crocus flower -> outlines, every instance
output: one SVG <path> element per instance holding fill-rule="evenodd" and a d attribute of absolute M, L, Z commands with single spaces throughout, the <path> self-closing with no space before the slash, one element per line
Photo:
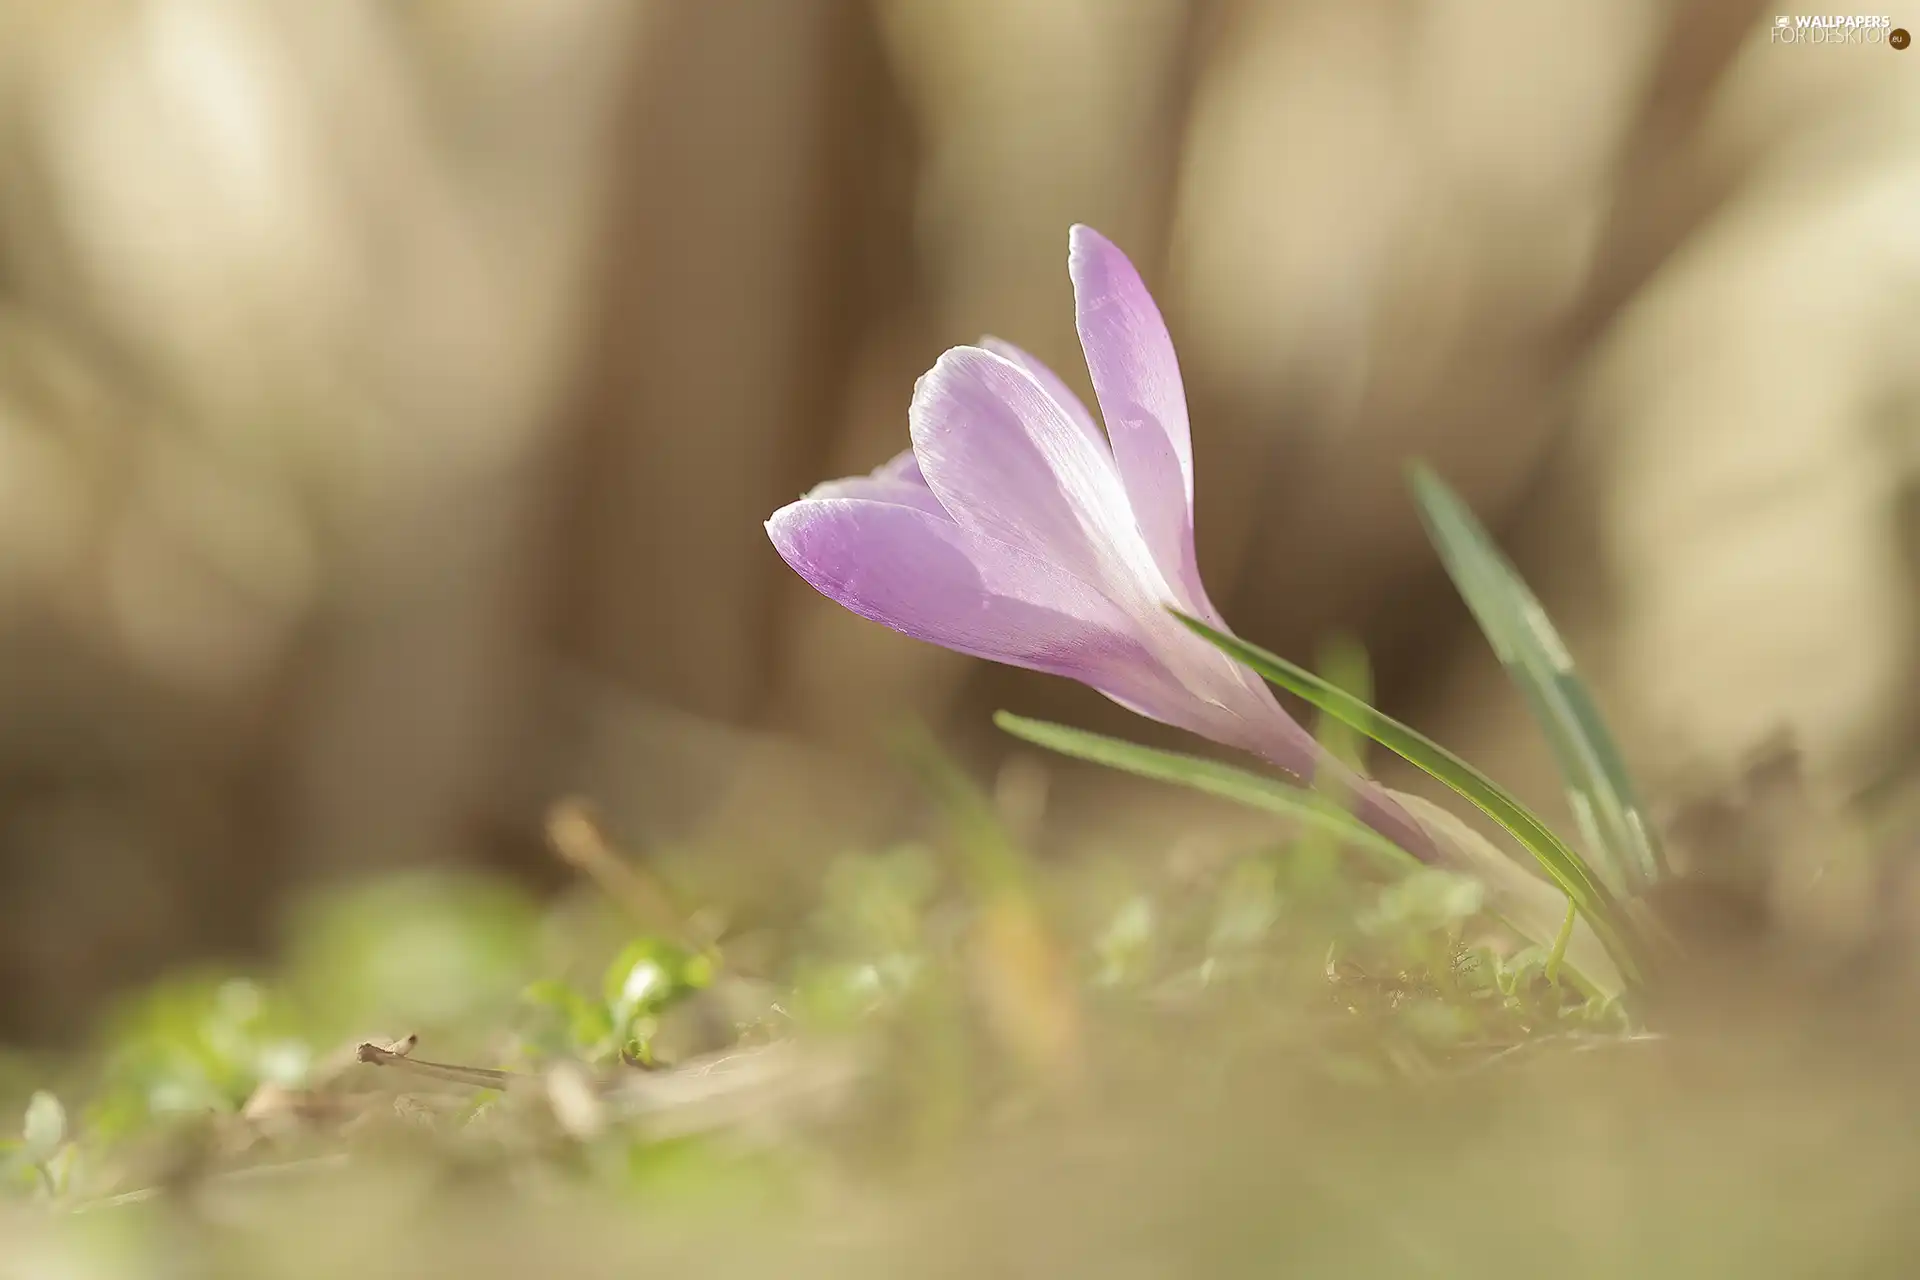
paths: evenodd
<path fill-rule="evenodd" d="M 909 412 L 911 448 L 868 475 L 827 482 L 774 514 L 766 528 L 783 559 L 817 590 L 860 616 L 958 652 L 1078 680 L 1140 714 L 1259 756 L 1295 777 L 1350 785 L 1359 816 L 1415 854 L 1430 858 L 1433 848 L 1424 831 L 1379 788 L 1344 772 L 1278 704 L 1266 683 L 1180 624 L 1169 605 L 1226 630 L 1200 579 L 1194 549 L 1194 466 L 1183 384 L 1168 331 L 1138 272 L 1115 246 L 1087 226 L 1074 226 L 1068 253 L 1078 331 L 1106 430 L 1062 380 L 1032 355 L 996 338 L 948 350 L 917 383 Z"/>

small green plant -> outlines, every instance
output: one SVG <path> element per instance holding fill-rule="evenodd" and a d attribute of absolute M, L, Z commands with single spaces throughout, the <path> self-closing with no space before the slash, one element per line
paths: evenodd
<path fill-rule="evenodd" d="M 597 1063 L 619 1058 L 641 1065 L 654 1064 L 653 1042 L 663 1013 L 713 982 L 715 971 L 713 958 L 655 938 L 638 938 L 627 944 L 605 968 L 599 991 L 592 996 L 559 979 L 540 979 L 524 989 L 521 997 L 529 1005 L 549 1016 L 529 1035 L 532 1046 L 543 1056 L 567 1056 Z"/>
<path fill-rule="evenodd" d="M 1596 999 L 1641 989 L 1666 942 L 1628 902 L 1664 877 L 1667 865 L 1610 733 L 1539 603 L 1455 494 L 1431 471 L 1417 464 L 1410 473 L 1414 495 L 1442 561 L 1542 727 L 1560 765 L 1586 849 L 1577 848 L 1491 777 L 1430 738 L 1378 711 L 1341 682 L 1326 678 L 1174 609 L 1186 627 L 1264 679 L 1314 705 L 1322 715 L 1322 742 L 1336 758 L 1356 756 L 1352 739 L 1327 733 L 1331 724 L 1384 746 L 1472 803 L 1509 833 L 1565 898 L 1555 910 L 1512 864 L 1472 829 L 1414 797 L 1404 797 L 1452 859 L 1500 889 L 1488 909 L 1544 949 L 1543 974 L 1554 985 L 1565 969 Z M 1314 835 L 1305 848 L 1311 858 L 1329 837 L 1402 875 L 1417 865 L 1413 856 L 1360 823 L 1324 794 L 1221 763 L 1145 747 L 1001 712 L 995 722 L 1013 735 L 1067 755 L 1183 786 L 1283 816 Z M 1600 950 L 1584 955 L 1575 938 L 1581 920 Z"/>
<path fill-rule="evenodd" d="M 278 986 L 245 976 L 190 973 L 173 976 L 126 1000 L 107 1020 L 99 1092 L 85 1112 L 84 1131 L 92 1138 L 107 1141 L 136 1134 L 157 1123 L 212 1114 L 234 1114 L 264 1083 L 294 1088 L 304 1084 L 317 1056 L 297 1010 Z"/>

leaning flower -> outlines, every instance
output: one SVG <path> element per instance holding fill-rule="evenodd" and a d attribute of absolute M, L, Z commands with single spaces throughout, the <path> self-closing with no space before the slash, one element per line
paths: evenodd
<path fill-rule="evenodd" d="M 1350 779 L 1278 704 L 1266 684 L 1181 625 L 1167 610 L 1170 605 L 1225 630 L 1200 580 L 1194 550 L 1192 447 L 1182 379 L 1163 318 L 1130 261 L 1090 227 L 1073 227 L 1069 259 L 1078 331 L 1106 430 L 1059 377 L 1027 352 L 993 339 L 947 351 L 916 386 L 909 414 L 911 448 L 867 476 L 827 482 L 774 514 L 766 527 L 782 558 L 818 591 L 865 618 L 955 651 L 1081 681 L 1140 714 L 1255 754 L 1298 778 L 1343 779 L 1357 784 L 1356 810 L 1368 823 L 1419 856 L 1433 857 L 1432 841 L 1401 807 L 1370 782 Z"/>

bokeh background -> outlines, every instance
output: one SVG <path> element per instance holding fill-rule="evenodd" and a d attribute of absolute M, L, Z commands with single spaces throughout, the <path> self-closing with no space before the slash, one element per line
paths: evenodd
<path fill-rule="evenodd" d="M 1214 596 L 1242 634 L 1303 660 L 1337 631 L 1367 643 L 1384 702 L 1551 808 L 1551 767 L 1427 548 L 1400 482 L 1405 457 L 1430 459 L 1500 534 L 1568 636 L 1657 800 L 1712 783 L 1784 731 L 1832 795 L 1882 807 L 1901 794 L 1916 726 L 1916 552 L 1920 552 L 1920 51 L 1772 42 L 1773 12 L 1730 0 L 1468 4 L 1438 0 L 73 0 L 0 6 L 0 1036 L 68 1037 L 102 995 L 184 958 L 271 948 L 288 892 L 332 876 L 459 861 L 551 878 L 540 819 L 557 796 L 587 796 L 630 850 L 697 877 L 745 911 L 779 912 L 825 854 L 898 825 L 910 794 L 882 745 L 890 723 L 921 717 L 982 770 L 1005 755 L 985 717 L 996 706 L 1172 742 L 1085 691 L 918 646 L 817 599 L 773 555 L 760 522 L 817 480 L 869 468 L 903 446 L 911 384 L 943 348 L 991 332 L 1028 346 L 1084 391 L 1064 263 L 1068 224 L 1093 223 L 1134 256 L 1169 314 L 1194 408 L 1201 559 Z M 1234 819 L 1156 790 L 1023 762 L 997 776 L 1030 804 L 1048 856 L 1191 834 Z"/>

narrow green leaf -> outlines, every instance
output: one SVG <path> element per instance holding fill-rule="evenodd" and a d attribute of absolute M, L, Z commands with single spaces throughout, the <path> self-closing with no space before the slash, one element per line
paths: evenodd
<path fill-rule="evenodd" d="M 1365 649 L 1352 637 L 1336 635 L 1323 643 L 1316 658 L 1319 672 L 1332 684 L 1364 702 L 1372 699 L 1371 669 Z M 1367 773 L 1366 758 L 1369 739 L 1331 714 L 1321 712 L 1314 726 L 1315 738 L 1329 760 L 1336 761 L 1363 777 Z M 1294 855 L 1298 871 L 1306 883 L 1322 884 L 1334 875 L 1339 853 L 1337 837 L 1329 832 L 1310 827 L 1297 843 Z M 1354 794 L 1344 791 L 1342 807 L 1350 812 Z"/>
<path fill-rule="evenodd" d="M 1558 985 L 1560 970 L 1579 919 L 1577 910 L 1569 900 L 1561 927 L 1555 939 L 1546 967 L 1546 976 L 1549 983 L 1554 986 Z"/>
<path fill-rule="evenodd" d="M 1638 978 L 1629 940 L 1635 936 L 1618 900 L 1583 859 L 1507 790 L 1453 752 L 1291 662 L 1172 609 L 1186 626 L 1259 675 L 1348 723 L 1459 793 L 1506 828 L 1580 909 L 1622 969 L 1631 978 Z"/>
<path fill-rule="evenodd" d="M 1611 875 L 1611 887 L 1617 892 L 1645 889 L 1665 876 L 1665 861 L 1614 740 L 1560 638 L 1536 598 L 1463 501 L 1432 470 L 1417 462 L 1409 470 L 1410 483 L 1426 529 L 1450 576 L 1512 680 L 1521 691 L 1555 755 L 1584 838 Z"/>
<path fill-rule="evenodd" d="M 1453 866 L 1470 871 L 1488 890 L 1488 909 L 1521 935 L 1544 949 L 1551 948 L 1549 964 L 1557 969 L 1562 961 L 1583 991 L 1605 997 L 1622 993 L 1624 967 L 1615 961 L 1590 919 L 1570 917 L 1571 898 L 1498 847 L 1460 817 L 1419 795 L 1388 791 L 1443 850 Z"/>
<path fill-rule="evenodd" d="M 1006 732 L 1043 748 L 1146 778 L 1168 782 L 1290 818 L 1359 848 L 1390 869 L 1402 871 L 1420 866 L 1418 859 L 1318 794 L 1212 760 L 1150 748 L 1106 736 L 999 711 L 993 722 Z"/>
<path fill-rule="evenodd" d="M 1098 734 L 999 711 L 993 719 L 1006 732 L 1043 748 L 1154 780 L 1171 783 L 1288 818 L 1359 849 L 1395 874 L 1422 869 L 1423 863 L 1324 796 L 1262 775 L 1251 773 L 1217 761 L 1147 747 Z M 1420 797 L 1393 794 L 1451 856 L 1456 866 L 1484 882 L 1489 893 L 1487 910 L 1522 935 L 1545 946 L 1553 942 L 1564 913 L 1566 897 L 1499 851 L 1460 820 Z M 1567 959 L 1584 989 L 1611 994 L 1621 989 L 1620 972 L 1597 942 L 1598 932 L 1588 927 Z"/>
<path fill-rule="evenodd" d="M 1363 702 L 1372 701 L 1372 673 L 1367 653 L 1358 641 L 1349 636 L 1337 635 L 1324 643 L 1318 652 L 1317 665 L 1322 676 L 1331 684 Z M 1323 712 L 1314 728 L 1317 741 L 1328 754 L 1357 773 L 1366 774 L 1367 737 L 1335 716 Z"/>

